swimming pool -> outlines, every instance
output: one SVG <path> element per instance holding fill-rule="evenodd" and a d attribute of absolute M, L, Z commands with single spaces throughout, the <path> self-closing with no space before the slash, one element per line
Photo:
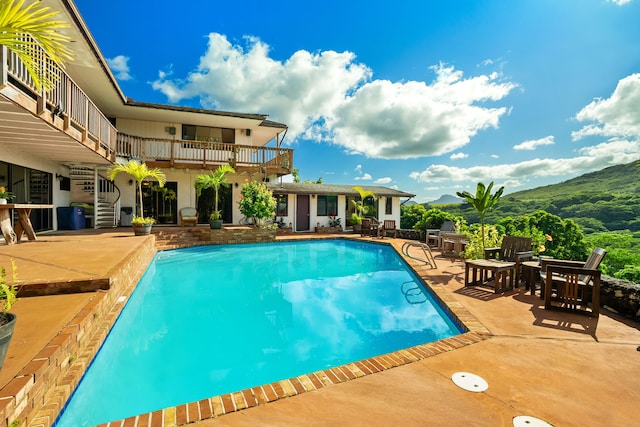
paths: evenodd
<path fill-rule="evenodd" d="M 443 311 L 392 248 L 384 245 L 344 240 L 322 240 L 250 245 L 209 246 L 163 252 L 156 255 L 57 423 L 58 427 L 93 425 L 308 373 L 459 334 L 459 330 Z"/>

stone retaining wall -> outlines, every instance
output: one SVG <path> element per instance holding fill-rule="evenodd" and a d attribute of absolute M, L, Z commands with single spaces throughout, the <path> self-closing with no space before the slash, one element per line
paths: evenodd
<path fill-rule="evenodd" d="M 601 306 L 625 316 L 633 318 L 636 321 L 640 322 L 640 284 L 635 283 L 606 276 L 602 276 L 601 281 L 601 290 L 600 295 Z"/>
<path fill-rule="evenodd" d="M 249 226 L 225 226 L 221 229 L 215 230 L 205 227 L 174 227 L 168 228 L 156 227 L 151 230 L 156 239 L 156 247 L 160 250 L 174 249 L 193 246 L 203 245 L 226 244 L 258 243 L 271 242 L 275 241 L 277 229 L 260 229 Z"/>

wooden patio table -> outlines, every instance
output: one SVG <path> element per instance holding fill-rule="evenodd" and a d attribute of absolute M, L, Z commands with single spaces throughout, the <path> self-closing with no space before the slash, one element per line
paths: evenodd
<path fill-rule="evenodd" d="M 37 240 L 36 235 L 30 220 L 30 214 L 32 209 L 51 209 L 55 206 L 47 204 L 0 204 L 0 227 L 6 243 L 8 245 L 14 244 L 20 241 L 24 231 L 29 240 Z M 18 214 L 18 221 L 13 228 L 11 224 L 10 210 L 15 209 Z"/>
<path fill-rule="evenodd" d="M 516 275 L 516 263 L 493 260 L 477 259 L 475 260 L 465 260 L 465 286 L 473 286 L 486 284 L 489 280 L 493 279 L 494 285 L 494 293 L 500 293 L 508 290 L 513 289 Z M 469 272 L 470 268 L 472 273 L 470 278 Z"/>

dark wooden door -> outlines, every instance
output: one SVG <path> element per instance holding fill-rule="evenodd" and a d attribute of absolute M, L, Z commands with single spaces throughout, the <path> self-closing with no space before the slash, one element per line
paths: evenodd
<path fill-rule="evenodd" d="M 296 231 L 309 231 L 310 227 L 310 212 L 309 195 L 297 195 L 296 212 Z"/>

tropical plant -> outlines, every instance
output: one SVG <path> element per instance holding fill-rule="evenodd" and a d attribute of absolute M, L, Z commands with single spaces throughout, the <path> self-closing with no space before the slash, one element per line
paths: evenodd
<path fill-rule="evenodd" d="M 132 226 L 133 225 L 152 225 L 155 223 L 155 219 L 151 217 L 148 217 L 134 216 L 131 221 Z"/>
<path fill-rule="evenodd" d="M 163 216 L 172 217 L 172 206 L 170 202 L 169 204 L 168 214 L 167 212 L 167 201 L 171 201 L 176 200 L 177 197 L 175 191 L 166 187 L 160 187 L 159 185 L 155 185 L 152 190 L 157 193 L 162 200 L 162 213 L 158 216 Z M 156 211 L 157 209 L 157 198 L 156 200 Z"/>
<path fill-rule="evenodd" d="M 109 174 L 109 178 L 112 182 L 118 174 L 122 172 L 129 174 L 137 181 L 137 188 L 139 195 L 139 202 L 140 210 L 139 215 L 134 215 L 132 222 L 132 224 L 138 224 L 142 223 L 149 224 L 148 220 L 144 218 L 142 190 L 142 182 L 148 178 L 153 178 L 157 180 L 160 187 L 163 187 L 166 182 L 166 175 L 158 168 L 149 169 L 145 163 L 139 163 L 135 160 L 131 160 L 127 163 L 117 163 L 110 168 Z M 154 221 L 150 217 L 149 220 Z"/>
<path fill-rule="evenodd" d="M 485 224 L 484 231 L 484 235 L 481 234 L 482 232 L 481 228 L 476 225 L 472 226 L 466 234 L 468 242 L 465 247 L 464 256 L 467 259 L 483 259 L 485 256 L 483 242 L 488 243 L 489 247 L 498 247 L 501 245 L 502 237 L 495 226 Z"/>
<path fill-rule="evenodd" d="M 426 211 L 426 208 L 421 204 L 413 204 L 409 205 L 401 205 L 400 229 L 413 229 L 416 224 L 422 218 Z"/>
<path fill-rule="evenodd" d="M 422 215 L 414 225 L 414 229 L 424 233 L 428 229 L 440 229 L 445 221 L 462 222 L 465 220 L 460 216 L 456 216 L 448 212 L 446 212 L 438 208 L 433 208 L 423 211 Z"/>
<path fill-rule="evenodd" d="M 41 7 L 40 1 L 35 1 L 24 7 L 25 0 L 5 0 L 0 3 L 0 45 L 4 45 L 18 56 L 38 89 L 43 87 L 48 90 L 54 87 L 56 79 L 52 71 L 40 57 L 38 50 L 42 49 L 50 59 L 57 63 L 60 67 L 64 67 L 66 61 L 73 61 L 73 52 L 65 45 L 70 42 L 70 38 L 58 30 L 70 27 L 67 22 L 51 19 L 60 13 L 56 11 L 51 11 L 51 7 Z"/>
<path fill-rule="evenodd" d="M 218 167 L 215 171 L 208 173 L 198 175 L 195 180 L 194 185 L 197 197 L 199 197 L 204 189 L 213 188 L 215 193 L 215 205 L 214 210 L 209 219 L 218 219 L 221 217 L 221 213 L 218 208 L 219 192 L 220 187 L 222 186 L 226 187 L 230 185 L 226 178 L 226 173 L 235 173 L 235 169 L 226 163 Z"/>
<path fill-rule="evenodd" d="M 2 318 L 0 318 L 0 324 L 5 323 L 4 312 L 10 310 L 13 305 L 16 301 L 17 289 L 16 285 L 17 281 L 17 271 L 15 262 L 12 258 L 10 261 L 12 269 L 12 278 L 11 282 L 7 282 L 7 274 L 4 266 L 0 266 L 0 310 L 2 313 Z"/>
<path fill-rule="evenodd" d="M 358 191 L 360 199 L 358 200 L 352 200 L 352 205 L 353 203 L 355 211 L 351 217 L 352 222 L 358 224 L 362 224 L 362 218 L 368 214 L 371 210 L 370 206 L 365 205 L 365 200 L 370 196 L 373 200 L 377 200 L 374 192 L 368 190 L 364 190 L 361 186 L 356 186 L 351 189 Z"/>
<path fill-rule="evenodd" d="M 341 227 L 341 219 L 342 218 L 336 217 L 335 212 L 333 215 L 329 216 L 329 222 L 328 220 L 329 227 Z"/>
<path fill-rule="evenodd" d="M 273 217 L 276 207 L 276 200 L 273 196 L 272 192 L 268 189 L 264 183 L 259 183 L 255 181 L 251 181 L 244 184 L 241 191 L 240 199 L 238 202 L 240 212 L 246 217 L 252 219 L 255 226 L 259 227 L 263 224 L 265 219 Z"/>
<path fill-rule="evenodd" d="M 15 197 L 14 193 L 7 191 L 6 190 L 4 186 L 0 186 L 0 199 L 5 199 L 10 200 Z"/>
<path fill-rule="evenodd" d="M 492 181 L 487 188 L 484 183 L 480 182 L 477 185 L 476 193 L 475 197 L 466 191 L 456 193 L 458 197 L 464 198 L 467 202 L 473 206 L 480 216 L 481 227 L 482 245 L 484 251 L 485 244 L 484 221 L 486 212 L 490 210 L 499 200 L 504 190 L 504 187 L 500 187 L 494 194 L 490 194 L 494 184 Z"/>

